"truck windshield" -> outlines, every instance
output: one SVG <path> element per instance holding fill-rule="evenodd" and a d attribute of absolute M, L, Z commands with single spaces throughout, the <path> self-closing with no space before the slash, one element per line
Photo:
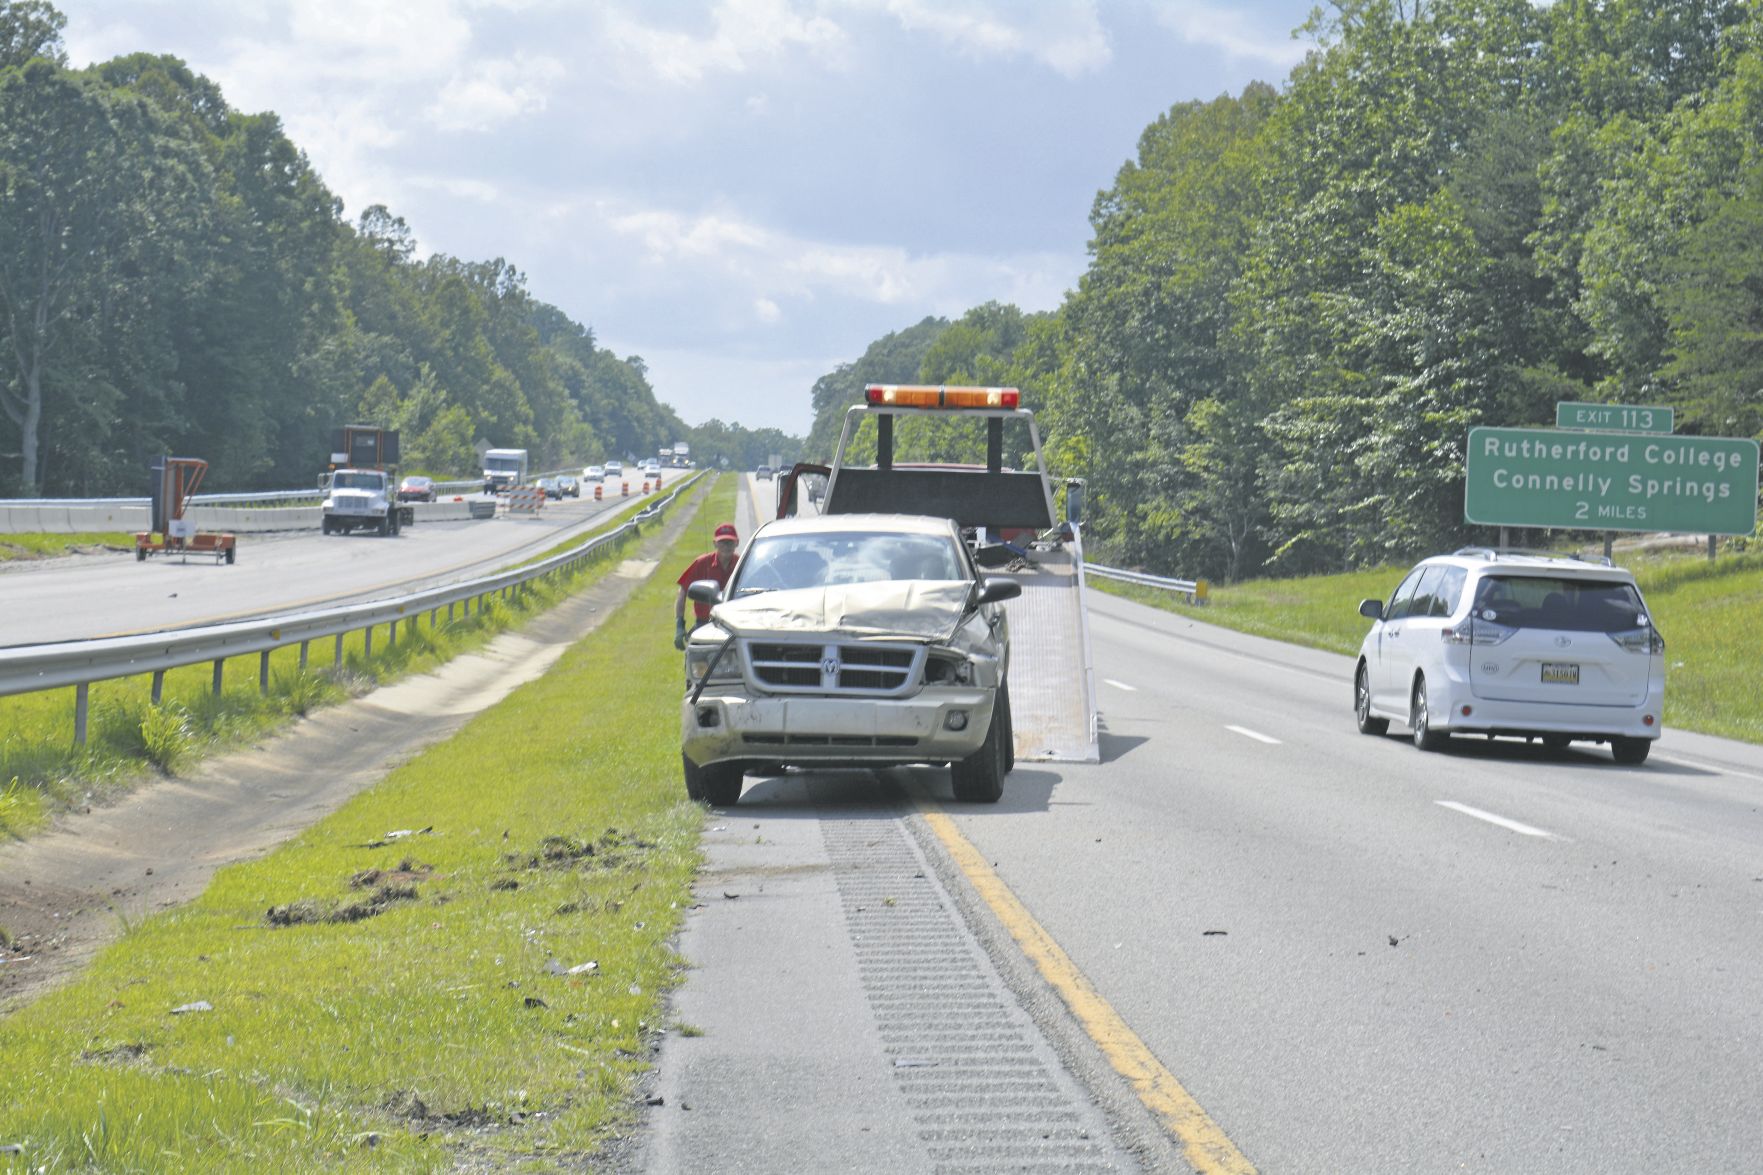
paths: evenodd
<path fill-rule="evenodd" d="M 346 489 L 378 490 L 383 489 L 385 484 L 383 475 L 369 472 L 340 472 L 335 475 L 332 482 L 333 488 Z"/>
<path fill-rule="evenodd" d="M 949 581 L 967 579 L 960 551 L 952 539 L 931 535 L 876 534 L 840 532 L 757 537 L 741 560 L 731 595 L 738 596 L 773 590 L 789 590 L 839 584 L 915 580 Z"/>
<path fill-rule="evenodd" d="M 519 458 L 491 456 L 485 458 L 486 469 L 491 471 L 517 473 L 522 468 Z"/>

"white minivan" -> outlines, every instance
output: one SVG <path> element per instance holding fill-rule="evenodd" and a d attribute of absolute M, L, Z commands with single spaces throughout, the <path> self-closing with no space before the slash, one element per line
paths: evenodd
<path fill-rule="evenodd" d="M 1373 735 L 1385 734 L 1391 719 L 1408 725 L 1417 748 L 1436 751 L 1454 734 L 1524 737 L 1558 750 L 1573 741 L 1607 742 L 1617 763 L 1641 764 L 1661 733 L 1665 668 L 1663 643 L 1631 572 L 1606 563 L 1467 547 L 1453 554 L 1425 559 L 1403 579 L 1388 600 L 1363 600 L 1358 611 L 1375 622 L 1363 641 L 1355 669 L 1354 704 L 1359 731 Z"/>

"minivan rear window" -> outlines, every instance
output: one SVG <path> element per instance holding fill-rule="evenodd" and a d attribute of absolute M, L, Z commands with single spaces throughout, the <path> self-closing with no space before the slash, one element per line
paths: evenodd
<path fill-rule="evenodd" d="M 1473 615 L 1510 627 L 1611 633 L 1629 631 L 1641 626 L 1646 613 L 1635 586 L 1625 582 L 1535 576 L 1488 576 L 1480 582 Z"/>

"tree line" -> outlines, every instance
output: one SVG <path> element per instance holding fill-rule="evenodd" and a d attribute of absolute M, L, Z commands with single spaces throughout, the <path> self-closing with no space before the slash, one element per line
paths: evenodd
<path fill-rule="evenodd" d="M 537 469 L 565 467 L 615 456 L 654 456 L 660 446 L 687 439 L 698 460 L 757 463 L 789 438 L 716 422 L 695 431 L 656 399 L 640 357 L 621 358 L 597 345 L 592 331 L 530 294 L 521 271 L 503 259 L 477 263 L 439 254 L 419 260 L 411 227 L 384 206 L 369 207 L 352 222 L 272 113 L 245 114 L 230 107 L 218 87 L 174 57 L 133 53 L 86 69 L 70 69 L 60 37 L 66 18 L 46 0 L 0 1 L 0 496 L 75 496 L 143 493 L 151 458 L 169 452 L 208 459 L 211 489 L 284 488 L 312 483 L 326 462 L 332 430 L 349 422 L 400 428 L 405 469 L 447 476 L 473 476 L 485 447 L 526 447 Z"/>
<path fill-rule="evenodd" d="M 1315 46 L 1279 87 L 1255 82 L 1236 95 L 1178 104 L 1154 121 L 1091 211 L 1090 265 L 1056 312 L 1032 315 L 989 303 L 950 323 L 936 318 L 888 336 L 817 384 L 810 452 L 828 452 L 843 409 L 864 380 L 1017 384 L 1039 417 L 1055 474 L 1088 479 L 1089 542 L 1110 558 L 1170 573 L 1221 578 L 1344 570 L 1493 537 L 1462 521 L 1464 446 L 1472 425 L 1552 426 L 1556 400 L 1673 405 L 1680 433 L 1754 438 L 1763 426 L 1763 7 L 1723 0 L 1340 0 L 1300 30 Z"/>

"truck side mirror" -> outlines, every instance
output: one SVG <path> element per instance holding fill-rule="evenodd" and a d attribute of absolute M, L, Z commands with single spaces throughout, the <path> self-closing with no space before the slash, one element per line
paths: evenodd
<path fill-rule="evenodd" d="M 1379 599 L 1363 599 L 1358 608 L 1359 614 L 1373 620 L 1383 620 L 1383 602 Z"/>
<path fill-rule="evenodd" d="M 982 580 L 977 602 L 983 604 L 999 602 L 1020 597 L 1021 593 L 1021 585 L 1016 579 L 1005 577 L 987 577 Z"/>
<path fill-rule="evenodd" d="M 687 596 L 693 601 L 710 605 L 715 605 L 722 601 L 722 587 L 716 580 L 706 579 L 692 582 L 687 588 Z"/>

